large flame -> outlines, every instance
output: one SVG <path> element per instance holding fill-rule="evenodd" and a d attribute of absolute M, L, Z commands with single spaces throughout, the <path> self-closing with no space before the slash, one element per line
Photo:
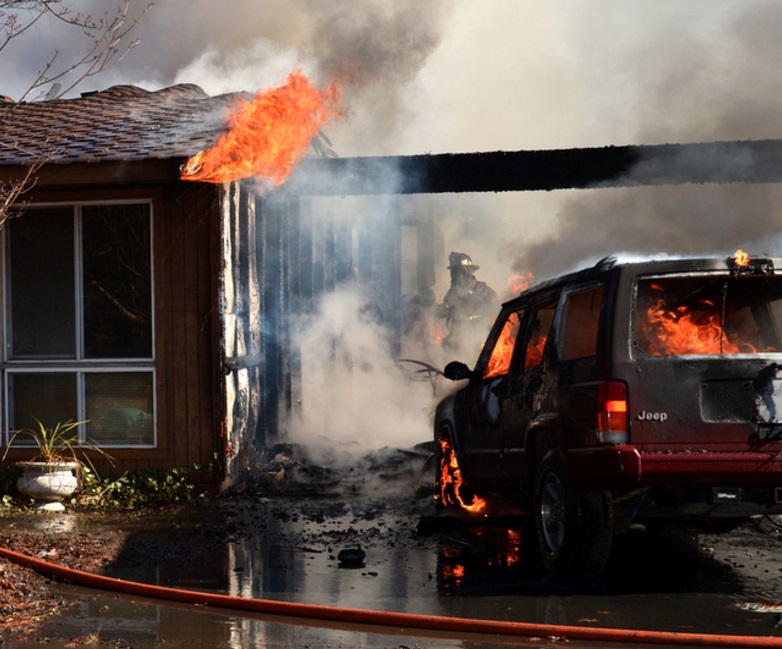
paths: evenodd
<path fill-rule="evenodd" d="M 641 323 L 639 340 L 646 351 L 654 355 L 709 354 L 731 354 L 756 352 L 757 348 L 747 341 L 727 336 L 722 327 L 720 312 L 711 300 L 700 300 L 690 305 L 669 306 L 663 288 L 653 283 L 651 287 L 656 293 L 656 298 L 646 311 L 646 319 Z"/>
<path fill-rule="evenodd" d="M 239 98 L 234 109 L 228 116 L 229 129 L 212 148 L 202 151 L 188 160 L 182 169 L 181 179 L 186 180 L 220 183 L 253 177 L 264 179 L 274 187 L 283 183 L 292 172 L 306 152 L 311 141 L 326 122 L 339 116 L 339 88 L 334 81 L 323 91 L 316 89 L 304 74 L 297 70 L 290 74 L 285 83 L 280 87 L 258 92 L 251 101 Z"/>

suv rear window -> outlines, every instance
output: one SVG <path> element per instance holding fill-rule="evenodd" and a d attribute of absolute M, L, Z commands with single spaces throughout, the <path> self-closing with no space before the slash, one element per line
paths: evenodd
<path fill-rule="evenodd" d="M 763 275 L 704 275 L 700 276 L 672 276 L 644 278 L 638 281 L 633 333 L 636 347 L 645 353 L 657 356 L 692 355 L 722 355 L 764 353 L 782 351 L 780 339 L 782 320 L 782 277 Z"/>

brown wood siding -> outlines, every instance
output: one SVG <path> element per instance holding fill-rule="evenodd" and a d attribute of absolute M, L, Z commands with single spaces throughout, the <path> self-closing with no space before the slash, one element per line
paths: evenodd
<path fill-rule="evenodd" d="M 160 220 L 161 231 L 156 228 L 156 287 L 166 298 L 156 303 L 157 331 L 160 337 L 156 344 L 160 385 L 159 400 L 167 405 L 165 432 L 160 425 L 161 443 L 167 447 L 167 456 L 163 466 L 171 468 L 206 462 L 217 452 L 222 408 L 217 369 L 219 358 L 219 342 L 214 335 L 220 330 L 212 320 L 219 317 L 213 282 L 217 270 L 213 248 L 219 248 L 219 241 L 212 238 L 217 231 L 215 222 L 219 217 L 217 206 L 218 189 L 214 186 L 182 183 L 171 187 L 165 193 L 165 210 L 167 218 Z"/>
<path fill-rule="evenodd" d="M 176 183 L 171 185 L 120 190 L 101 189 L 75 192 L 48 191 L 39 184 L 31 198 L 33 203 L 51 202 L 76 203 L 88 201 L 135 199 L 151 199 L 153 206 L 153 250 L 157 423 L 158 444 L 156 449 L 112 449 L 115 467 L 97 466 L 116 475 L 127 470 L 146 468 L 172 469 L 210 461 L 215 453 L 221 458 L 224 453 L 220 431 L 223 414 L 220 372 L 220 315 L 217 292 L 220 253 L 219 228 L 219 187 L 197 183 Z M 9 462 L 30 453 L 15 451 L 9 455 Z M 205 478 L 218 482 L 224 478 L 220 473 Z"/>

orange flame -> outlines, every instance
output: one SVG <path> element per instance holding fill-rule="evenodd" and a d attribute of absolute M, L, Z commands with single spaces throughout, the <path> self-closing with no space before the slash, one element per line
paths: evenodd
<path fill-rule="evenodd" d="M 440 440 L 441 452 L 440 475 L 440 502 L 445 506 L 458 504 L 461 508 L 473 513 L 480 513 L 486 508 L 487 502 L 483 499 L 476 496 L 468 503 L 463 499 L 460 492 L 463 485 L 463 480 L 456 456 L 450 444 L 445 440 Z"/>
<path fill-rule="evenodd" d="M 734 255 L 734 262 L 736 266 L 741 267 L 745 267 L 749 265 L 750 259 L 750 255 L 741 249 L 737 249 Z"/>
<path fill-rule="evenodd" d="M 515 565 L 519 562 L 521 547 L 521 534 L 519 530 L 507 529 L 507 551 L 504 557 L 506 566 L 511 567 Z"/>
<path fill-rule="evenodd" d="M 508 299 L 522 292 L 528 288 L 534 279 L 534 275 L 530 272 L 525 275 L 514 275 L 508 278 L 507 283 L 507 291 Z"/>
<path fill-rule="evenodd" d="M 547 334 L 539 334 L 533 337 L 528 341 L 525 363 L 525 369 L 529 369 L 538 365 L 542 362 L 544 348 L 547 341 Z"/>
<path fill-rule="evenodd" d="M 448 565 L 442 567 L 441 571 L 441 575 L 443 579 L 449 582 L 453 582 L 451 586 L 458 586 L 465 575 L 465 566 L 460 564 Z"/>
<path fill-rule="evenodd" d="M 430 326 L 430 336 L 433 343 L 437 344 L 441 344 L 446 335 L 447 331 L 445 322 L 432 322 Z"/>
<path fill-rule="evenodd" d="M 256 93 L 252 101 L 237 99 L 235 108 L 228 116 L 229 131 L 223 134 L 214 146 L 191 157 L 183 167 L 181 178 L 185 180 L 221 183 L 251 177 L 263 177 L 274 186 L 282 184 L 293 171 L 320 127 L 331 119 L 339 117 L 339 88 L 333 81 L 323 92 L 316 89 L 302 72 L 297 70 L 290 74 L 283 86 Z"/>
<path fill-rule="evenodd" d="M 655 284 L 651 287 L 658 292 L 656 299 L 646 311 L 646 322 L 641 323 L 639 340 L 646 352 L 656 355 L 705 354 L 722 354 L 753 353 L 757 351 L 756 347 L 746 340 L 730 340 L 723 329 L 716 304 L 708 300 L 701 300 L 691 306 L 681 305 L 672 309 L 667 306 L 666 297 L 662 288 Z"/>
<path fill-rule="evenodd" d="M 518 313 L 512 313 L 506 322 L 491 355 L 484 374 L 484 378 L 490 378 L 507 374 L 510 364 L 516 340 L 520 322 Z"/>

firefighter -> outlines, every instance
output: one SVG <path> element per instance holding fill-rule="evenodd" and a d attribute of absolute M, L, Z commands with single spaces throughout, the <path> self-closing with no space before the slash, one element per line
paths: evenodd
<path fill-rule="evenodd" d="M 477 279 L 474 272 L 480 267 L 475 265 L 469 255 L 461 252 L 450 252 L 448 268 L 451 274 L 451 285 L 437 311 L 438 317 L 445 318 L 448 334 L 443 341 L 443 346 L 452 350 L 458 349 L 464 342 L 471 344 L 474 337 L 480 345 L 496 314 L 499 306 L 499 299 L 495 291 L 484 282 Z"/>

